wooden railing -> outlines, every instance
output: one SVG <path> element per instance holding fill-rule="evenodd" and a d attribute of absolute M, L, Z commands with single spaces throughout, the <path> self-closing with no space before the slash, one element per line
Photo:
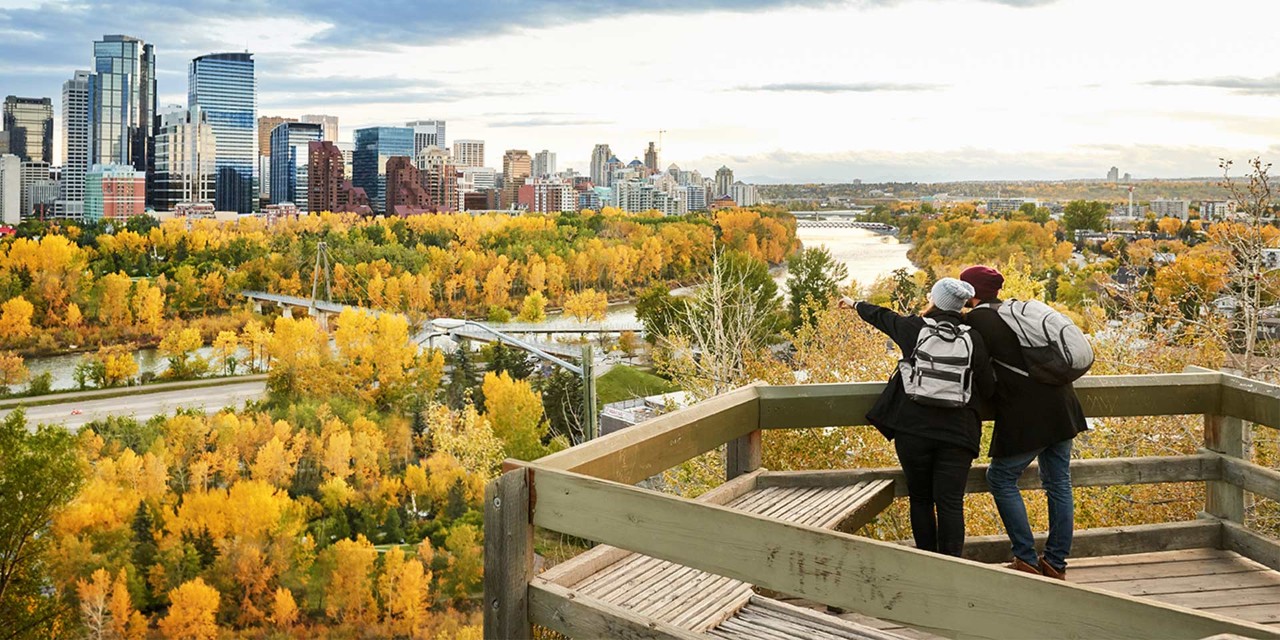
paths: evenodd
<path fill-rule="evenodd" d="M 1124 638 L 1201 638 L 1224 633 L 1257 638 L 1280 637 L 1280 630 L 1185 608 L 1003 570 L 984 563 L 1008 559 L 1008 542 L 1003 536 L 967 541 L 967 559 L 954 559 L 896 544 L 803 526 L 632 486 L 703 453 L 727 444 L 726 473 L 728 479 L 760 468 L 760 430 L 861 425 L 883 383 L 746 387 L 529 463 L 510 461 L 512 469 L 487 486 L 485 522 L 485 638 L 528 638 L 535 623 L 575 637 L 691 638 L 697 635 L 579 595 L 533 574 L 533 529 L 540 527 L 674 562 L 839 608 L 957 637 Z M 1072 555 L 1089 556 L 1204 547 L 1230 549 L 1280 571 L 1280 543 L 1243 527 L 1245 492 L 1280 501 L 1280 473 L 1243 459 L 1242 425 L 1247 422 L 1280 429 L 1280 387 L 1204 370 L 1179 374 L 1087 377 L 1075 384 L 1087 417 L 1204 415 L 1205 446 L 1195 455 L 1079 460 L 1071 465 L 1075 487 L 1206 481 L 1205 511 L 1194 521 L 1077 531 Z M 760 474 L 758 486 L 835 486 L 872 478 L 902 479 L 899 469 L 851 469 Z M 967 490 L 987 491 L 982 467 L 974 467 Z M 1022 478 L 1023 488 L 1038 488 L 1034 466 Z"/>

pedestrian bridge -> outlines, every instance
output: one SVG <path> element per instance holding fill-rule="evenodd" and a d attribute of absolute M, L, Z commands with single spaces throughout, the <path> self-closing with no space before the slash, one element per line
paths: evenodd
<path fill-rule="evenodd" d="M 887 224 L 872 222 L 861 222 L 845 220 L 809 220 L 797 219 L 797 228 L 851 228 L 864 229 L 894 235 L 898 234 L 898 228 Z"/>
<path fill-rule="evenodd" d="M 1075 385 L 1089 417 L 1182 416 L 1202 427 L 1204 447 L 1178 455 L 1076 460 L 1071 471 L 1077 488 L 1193 482 L 1203 487 L 1202 512 L 1192 520 L 1077 531 L 1066 583 L 1004 569 L 1010 549 L 1005 536 L 969 538 L 963 560 L 852 534 L 907 492 L 899 468 L 771 472 L 761 468 L 761 431 L 860 425 L 884 383 L 749 386 L 531 462 L 508 461 L 508 471 L 487 486 L 485 522 L 485 638 L 530 638 L 535 624 L 575 638 L 742 638 L 789 639 L 962 637 L 967 638 L 1280 638 L 1280 541 L 1246 518 L 1246 504 L 1271 505 L 1280 500 L 1280 473 L 1245 456 L 1244 424 L 1280 429 L 1280 388 L 1216 371 L 1196 370 L 1180 374 L 1085 377 Z M 634 485 L 723 445 L 726 483 L 694 500 Z M 536 527 L 596 542 L 598 547 L 540 573 L 534 571 L 533 532 Z M 968 492 L 987 492 L 983 466 L 977 464 L 969 477 Z M 1034 465 L 1021 479 L 1025 491 L 1040 487 Z"/>
<path fill-rule="evenodd" d="M 610 326 L 580 324 L 571 326 L 559 323 L 553 328 L 541 323 L 481 323 L 507 335 L 525 338 L 524 342 L 553 355 L 568 358 L 579 358 L 583 349 L 576 345 L 558 343 L 547 339 L 559 334 L 583 337 L 605 334 L 614 335 L 624 332 L 632 332 L 640 335 L 644 333 L 643 326 L 638 324 Z M 348 307 L 374 315 L 386 313 L 400 313 L 319 300 L 311 298 L 255 291 L 242 291 L 241 295 L 257 306 L 260 313 L 264 305 L 274 305 L 280 307 L 286 316 L 291 316 L 294 309 L 305 309 L 311 315 L 319 317 L 322 322 L 327 322 L 328 317 L 339 314 Z M 463 326 L 447 331 L 449 336 L 482 342 L 502 341 L 497 335 L 474 326 Z M 427 322 L 411 339 L 416 343 L 428 343 L 435 337 L 442 337 L 447 333 L 432 328 L 431 323 Z"/>

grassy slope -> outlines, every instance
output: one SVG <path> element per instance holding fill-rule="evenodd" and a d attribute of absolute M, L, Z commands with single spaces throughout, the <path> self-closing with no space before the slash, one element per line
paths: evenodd
<path fill-rule="evenodd" d="M 632 367 L 619 364 L 597 379 L 597 396 L 602 403 L 609 403 L 679 390 L 677 386 L 667 380 Z"/>

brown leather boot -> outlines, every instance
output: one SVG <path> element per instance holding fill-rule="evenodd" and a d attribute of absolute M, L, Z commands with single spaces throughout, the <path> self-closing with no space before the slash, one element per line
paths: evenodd
<path fill-rule="evenodd" d="M 1048 563 L 1041 557 L 1038 564 L 1039 573 L 1047 577 L 1060 580 L 1066 580 L 1066 570 L 1058 570 Z"/>
<path fill-rule="evenodd" d="M 1015 557 L 1011 563 L 1005 566 L 1005 568 L 1038 575 L 1041 575 L 1041 571 L 1035 567 L 1023 561 L 1019 558 Z"/>

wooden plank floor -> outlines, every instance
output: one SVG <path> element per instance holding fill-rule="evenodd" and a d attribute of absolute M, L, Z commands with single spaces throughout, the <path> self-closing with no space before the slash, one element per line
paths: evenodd
<path fill-rule="evenodd" d="M 1187 550 L 1074 559 L 1070 560 L 1068 581 L 1126 594 L 1150 598 L 1168 603 L 1280 628 L 1280 573 L 1234 552 L 1215 549 L 1193 549 Z M 824 605 L 808 600 L 783 596 L 781 600 L 790 604 L 814 609 L 852 622 L 917 640 L 941 640 L 939 636 L 891 622 L 855 613 L 831 614 Z"/>
<path fill-rule="evenodd" d="M 1194 549 L 1188 550 L 1077 559 L 1069 562 L 1068 581 L 1136 596 L 1147 597 L 1172 604 L 1263 624 L 1280 626 L 1280 573 L 1234 552 L 1214 549 Z"/>

